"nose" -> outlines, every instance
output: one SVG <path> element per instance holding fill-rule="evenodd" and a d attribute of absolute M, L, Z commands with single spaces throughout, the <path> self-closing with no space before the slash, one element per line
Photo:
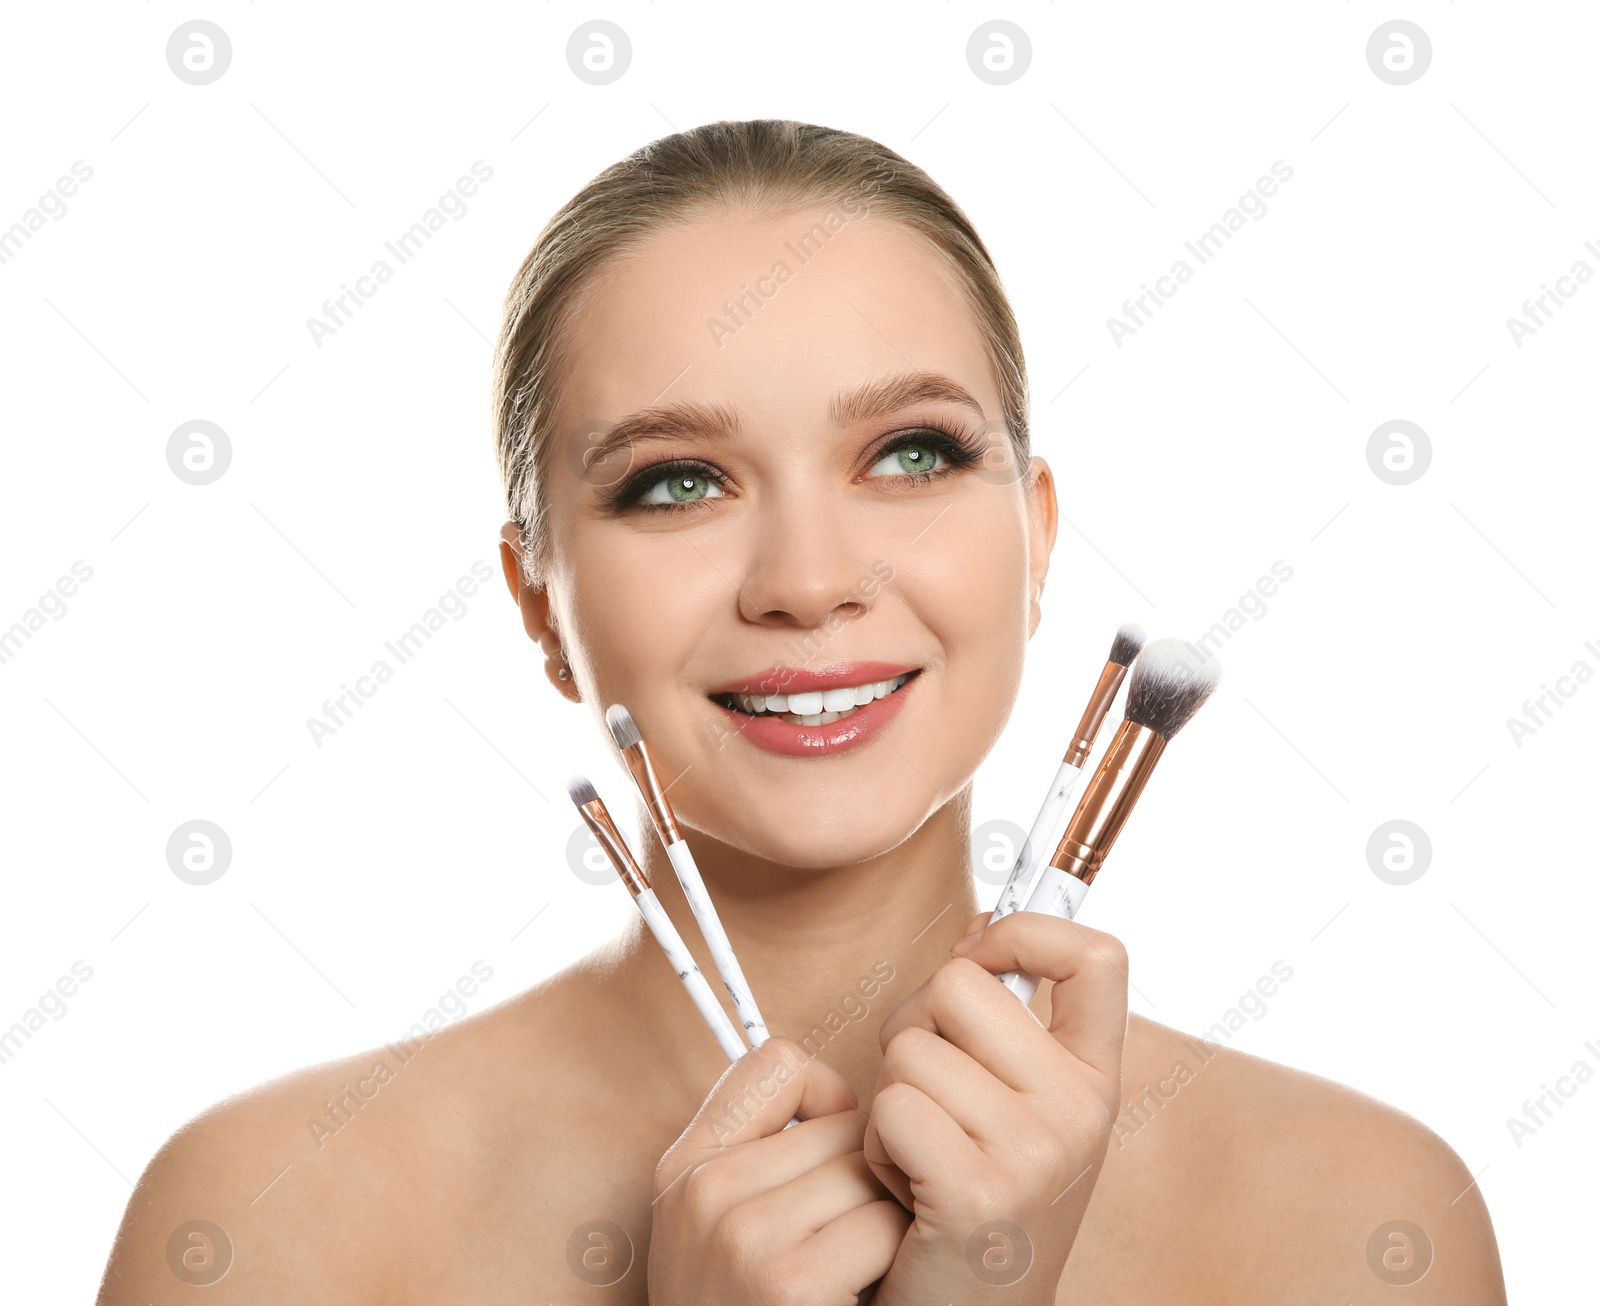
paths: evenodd
<path fill-rule="evenodd" d="M 869 562 L 862 557 L 844 515 L 814 497 L 795 495 L 782 505 L 763 504 L 738 598 L 741 615 L 752 623 L 810 630 L 820 627 L 833 613 L 846 620 L 862 617 L 872 606 L 878 590 Z"/>

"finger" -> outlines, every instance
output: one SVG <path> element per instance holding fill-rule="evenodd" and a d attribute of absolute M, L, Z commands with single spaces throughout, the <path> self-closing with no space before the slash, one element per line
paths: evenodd
<path fill-rule="evenodd" d="M 962 937 L 964 938 L 983 929 L 988 923 L 992 914 L 989 910 L 974 915 L 964 929 Z"/>
<path fill-rule="evenodd" d="M 816 1262 L 830 1267 L 830 1287 L 835 1283 L 849 1292 L 859 1293 L 888 1272 L 912 1219 L 911 1215 L 899 1202 L 884 1200 L 857 1207 L 834 1220 L 805 1241 L 802 1246 L 812 1254 Z"/>
<path fill-rule="evenodd" d="M 1050 1033 L 1078 1058 L 1110 1078 L 1119 1078 L 1127 1021 L 1128 956 L 1125 946 L 1113 935 L 1084 926 L 1077 921 L 1020 910 L 1005 917 L 969 941 L 960 955 L 995 974 L 1018 968 L 1052 981 Z M 1001 991 L 1020 1009 L 1021 1004 L 1003 987 Z"/>
<path fill-rule="evenodd" d="M 1039 1116 L 1027 1108 L 1017 1093 L 983 1065 L 952 1042 L 921 1027 L 911 1026 L 896 1034 L 885 1053 L 879 1085 L 902 1082 L 916 1088 L 940 1106 L 983 1151 L 991 1155 L 1007 1153 L 1036 1137 L 1041 1127 Z M 1049 1038 L 1042 1030 L 1037 1030 L 1040 1038 Z"/>
<path fill-rule="evenodd" d="M 743 1200 L 769 1191 L 798 1178 L 830 1160 L 860 1152 L 868 1118 L 858 1110 L 849 1110 L 829 1116 L 817 1117 L 738 1147 L 727 1148 L 711 1159 L 720 1169 L 731 1200 Z"/>
<path fill-rule="evenodd" d="M 889 1157 L 888 1150 L 879 1136 L 876 1124 L 869 1120 L 863 1142 L 863 1154 L 868 1160 L 869 1167 L 879 1181 L 892 1195 L 900 1206 L 908 1212 L 913 1210 L 914 1200 L 909 1179 Z"/>
<path fill-rule="evenodd" d="M 903 1030 L 919 1027 L 941 1036 L 986 1068 L 1005 1085 L 1019 1092 L 1050 1096 L 1063 1078 L 1063 1045 L 987 969 L 964 956 L 947 962 L 891 1012 L 880 1028 L 880 1045 L 886 1050 Z"/>
<path fill-rule="evenodd" d="M 989 1166 L 978 1147 L 938 1104 L 919 1089 L 901 1082 L 884 1087 L 872 1104 L 871 1123 L 864 1144 L 864 1156 L 887 1185 L 891 1178 L 882 1168 L 886 1163 L 898 1167 L 910 1184 L 911 1200 L 944 1208 L 952 1207 Z M 884 1156 L 873 1156 L 874 1134 Z"/>
<path fill-rule="evenodd" d="M 861 1120 L 853 1091 L 840 1074 L 785 1037 L 776 1036 L 746 1053 L 725 1071 L 683 1133 L 663 1157 L 657 1168 L 657 1195 L 688 1169 L 727 1153 L 736 1146 L 784 1133 L 784 1146 L 775 1150 L 781 1158 L 797 1150 L 811 1157 L 812 1164 L 826 1156 L 829 1144 L 837 1149 L 839 1124 L 818 1130 L 807 1127 L 829 1117 Z M 802 1124 L 786 1131 L 783 1126 L 798 1113 Z"/>
<path fill-rule="evenodd" d="M 885 1199 L 889 1194 L 868 1165 L 862 1152 L 858 1150 L 823 1161 L 784 1183 L 740 1204 L 752 1227 L 766 1230 L 774 1246 L 801 1242 L 855 1208 Z"/>

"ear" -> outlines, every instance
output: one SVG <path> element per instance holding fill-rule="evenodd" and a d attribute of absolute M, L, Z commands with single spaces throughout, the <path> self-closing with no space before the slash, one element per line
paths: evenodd
<path fill-rule="evenodd" d="M 571 667 L 552 619 L 547 587 L 528 584 L 524 578 L 525 546 L 521 527 L 514 521 L 507 521 L 501 528 L 500 553 L 503 573 L 511 596 L 520 609 L 526 634 L 545 652 L 545 676 L 562 696 L 575 703 L 582 700 L 576 684 L 576 669 Z M 558 673 L 562 667 L 569 667 L 569 679 L 562 679 Z"/>
<path fill-rule="evenodd" d="M 1028 485 L 1029 552 L 1031 596 L 1030 603 L 1029 632 L 1030 639 L 1036 630 L 1041 617 L 1041 599 L 1049 564 L 1049 558 L 1056 541 L 1059 515 L 1053 476 L 1046 459 L 1034 455 L 1030 461 Z"/>

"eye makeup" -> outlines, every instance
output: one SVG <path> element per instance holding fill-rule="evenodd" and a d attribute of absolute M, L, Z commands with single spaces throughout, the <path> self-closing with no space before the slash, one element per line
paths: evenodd
<path fill-rule="evenodd" d="M 986 447 L 978 436 L 959 425 L 930 420 L 892 434 L 878 443 L 864 460 L 867 469 L 905 447 L 926 447 L 944 458 L 944 464 L 925 471 L 900 472 L 881 477 L 863 478 L 873 480 L 898 481 L 907 486 L 921 485 L 983 461 Z M 731 483 L 725 474 L 708 462 L 693 458 L 667 458 L 643 467 L 617 485 L 603 491 L 602 506 L 609 514 L 622 515 L 637 511 L 681 511 L 721 495 L 707 495 L 671 503 L 643 503 L 643 496 L 664 480 L 677 475 L 687 479 L 701 479 L 726 491 Z"/>

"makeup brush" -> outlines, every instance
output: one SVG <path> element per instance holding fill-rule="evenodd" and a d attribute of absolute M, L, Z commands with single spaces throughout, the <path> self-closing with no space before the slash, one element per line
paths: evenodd
<path fill-rule="evenodd" d="M 1099 732 L 1127 672 L 1146 642 L 1145 630 L 1136 623 L 1127 622 L 1117 629 L 1107 660 L 1048 793 L 1015 862 L 990 919 L 989 924 L 1021 908 L 1028 897 L 1055 828 L 1091 752 Z"/>
<path fill-rule="evenodd" d="M 644 872 L 640 869 L 592 783 L 581 775 L 568 780 L 568 794 L 633 898 L 635 904 L 730 1062 L 742 1056 L 747 1049 L 737 1030 L 724 1011 L 677 930 L 661 906 Z"/>
<path fill-rule="evenodd" d="M 1168 743 L 1206 702 L 1221 678 L 1221 665 L 1214 660 L 1193 665 L 1194 653 L 1184 641 L 1168 637 L 1149 644 L 1139 655 L 1130 678 L 1125 717 L 1094 774 L 1024 909 L 1068 919 L 1073 918 Z M 1025 1005 L 1031 1002 L 1040 979 L 1025 971 L 1008 971 L 998 977 Z"/>
<path fill-rule="evenodd" d="M 736 1061 L 748 1051 L 734 1024 L 726 1015 L 675 926 L 661 906 L 645 873 L 639 866 L 592 783 L 581 775 L 568 780 L 568 794 L 633 898 L 634 902 L 730 1062 Z M 783 1126 L 785 1130 L 802 1122 L 797 1115 Z"/>
<path fill-rule="evenodd" d="M 606 711 L 606 722 L 644 802 L 650 819 L 666 851 L 693 914 L 753 1047 L 771 1037 L 689 848 L 677 825 L 674 813 L 654 769 L 649 750 L 631 713 L 622 704 L 612 704 Z"/>

